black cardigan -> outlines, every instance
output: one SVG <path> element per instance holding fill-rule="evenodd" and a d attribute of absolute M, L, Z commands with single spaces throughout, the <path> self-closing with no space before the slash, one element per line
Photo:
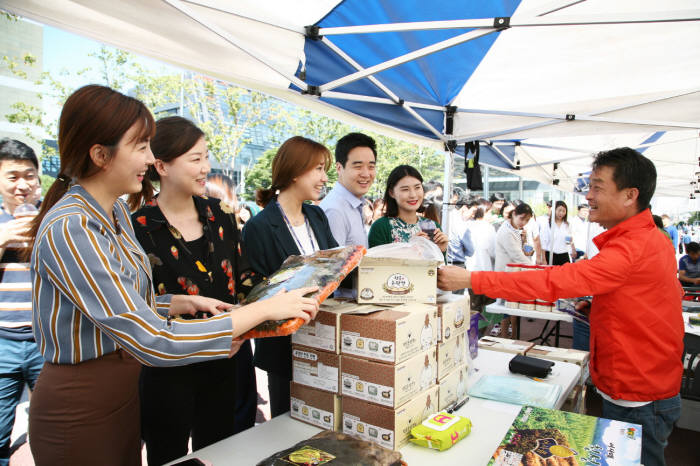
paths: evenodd
<path fill-rule="evenodd" d="M 262 211 L 247 222 L 243 230 L 243 243 L 250 266 L 255 272 L 268 276 L 277 271 L 287 257 L 301 254 L 274 199 Z M 256 340 L 254 361 L 256 366 L 262 369 L 292 379 L 291 348 L 291 336 L 262 338 Z M 302 211 L 307 219 L 321 249 L 330 249 L 338 246 L 330 229 L 327 218 L 321 208 L 308 204 L 302 204 Z"/>

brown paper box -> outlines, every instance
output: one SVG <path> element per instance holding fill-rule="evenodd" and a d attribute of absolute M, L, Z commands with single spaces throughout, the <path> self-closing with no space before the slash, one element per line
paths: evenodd
<path fill-rule="evenodd" d="M 583 366 L 589 362 L 590 353 L 586 351 L 572 349 L 551 347 L 538 345 L 535 345 L 527 350 L 526 355 L 543 359 L 572 363 Z"/>
<path fill-rule="evenodd" d="M 344 397 L 350 396 L 392 408 L 400 406 L 421 392 L 436 384 L 437 370 L 436 347 L 432 347 L 408 360 L 395 365 L 378 362 L 347 356 L 342 356 L 341 393 Z"/>
<path fill-rule="evenodd" d="M 438 310 L 438 327 L 439 331 L 438 338 L 438 342 L 447 341 L 455 336 L 468 330 L 470 323 L 470 300 L 469 295 L 456 295 L 450 294 L 441 299 L 437 304 Z"/>
<path fill-rule="evenodd" d="M 343 314 L 341 318 L 341 354 L 355 356 L 395 364 L 402 362 L 429 348 L 437 342 L 437 309 L 435 305 L 430 305 L 414 303 L 397 306 L 388 309 L 375 306 L 357 306 L 356 312 Z"/>
<path fill-rule="evenodd" d="M 392 409 L 350 397 L 344 397 L 343 402 L 342 429 L 343 433 L 376 443 L 386 448 L 397 450 L 407 443 L 410 436 L 410 430 L 429 416 L 437 411 L 438 386 L 435 386 L 418 395 L 397 409 Z"/>
<path fill-rule="evenodd" d="M 334 353 L 324 351 L 299 345 L 292 345 L 292 363 L 293 381 L 299 384 L 334 393 L 339 393 L 340 356 Z"/>
<path fill-rule="evenodd" d="M 324 391 L 318 390 L 291 382 L 290 389 L 291 400 L 290 405 L 290 414 L 292 418 L 299 420 L 326 430 L 339 431 L 341 419 L 341 399 L 338 395 Z"/>
<path fill-rule="evenodd" d="M 380 258 L 364 257 L 358 268 L 357 293 L 359 303 L 376 303 L 395 304 L 415 302 L 432 304 L 436 304 L 437 276 L 437 267 L 441 262 L 429 260 L 416 260 L 389 258 Z"/>
<path fill-rule="evenodd" d="M 307 324 L 299 328 L 292 336 L 292 343 L 306 346 L 340 354 L 340 318 L 342 314 L 349 312 L 353 312 L 357 309 L 357 304 L 341 300 L 328 299 L 321 305 L 318 313 L 315 319 Z"/>
<path fill-rule="evenodd" d="M 530 348 L 534 346 L 532 342 L 516 340 L 487 336 L 480 339 L 478 344 L 479 348 L 515 354 L 524 355 Z"/>
<path fill-rule="evenodd" d="M 439 393 L 438 406 L 438 410 L 443 410 L 458 402 L 466 398 L 467 394 L 468 366 L 465 364 L 458 367 L 443 378 L 438 383 Z"/>
<path fill-rule="evenodd" d="M 468 337 L 466 333 L 461 333 L 456 336 L 438 345 L 438 371 L 437 375 L 439 380 L 443 378 L 455 369 L 466 362 L 466 353 L 468 350 Z"/>

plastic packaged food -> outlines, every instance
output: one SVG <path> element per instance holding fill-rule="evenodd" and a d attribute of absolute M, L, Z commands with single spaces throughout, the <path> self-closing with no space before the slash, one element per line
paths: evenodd
<path fill-rule="evenodd" d="M 423 237 L 418 236 L 414 236 L 407 242 L 390 243 L 373 247 L 367 253 L 367 257 L 381 258 L 413 259 L 418 260 L 435 260 L 440 262 L 444 262 L 444 258 L 442 253 L 437 245 Z"/>
<path fill-rule="evenodd" d="M 519 405 L 527 405 L 545 408 L 554 408 L 557 400 L 561 391 L 561 386 L 517 377 L 489 375 L 485 375 L 479 379 L 476 383 L 469 391 L 469 395 L 475 397 L 489 399 L 502 402 Z"/>
<path fill-rule="evenodd" d="M 446 412 L 442 411 L 429 417 L 420 424 L 411 429 L 411 436 L 410 441 L 417 445 L 435 449 L 441 451 L 447 450 L 460 440 L 468 435 L 471 431 L 472 424 L 470 419 Z"/>
<path fill-rule="evenodd" d="M 347 246 L 326 250 L 322 250 L 306 256 L 291 256 L 285 260 L 279 270 L 253 288 L 246 298 L 244 304 L 266 299 L 273 296 L 283 289 L 288 291 L 304 287 L 318 286 L 319 290 L 311 295 L 321 303 L 337 289 L 340 283 L 360 262 L 367 250 L 362 246 Z M 305 322 L 300 318 L 275 321 L 264 321 L 238 338 L 242 339 L 281 336 L 289 335 L 297 330 Z"/>

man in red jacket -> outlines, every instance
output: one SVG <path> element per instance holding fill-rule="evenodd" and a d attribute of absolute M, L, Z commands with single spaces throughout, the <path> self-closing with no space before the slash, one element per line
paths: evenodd
<path fill-rule="evenodd" d="M 517 301 L 539 298 L 549 301 L 564 298 L 593 295 L 590 313 L 590 339 L 591 357 L 590 370 L 593 382 L 603 398 L 603 417 L 642 424 L 642 463 L 647 466 L 664 465 L 664 449 L 675 422 L 680 417 L 680 395 L 684 327 L 681 312 L 681 288 L 678 281 L 674 252 L 668 245 L 668 240 L 655 226 L 648 206 L 656 185 L 656 171 L 652 162 L 629 147 L 598 153 L 593 163 L 590 190 L 586 197 L 590 206 L 590 220 L 608 228 L 593 240 L 601 252 L 592 259 L 534 272 L 470 272 L 460 267 L 443 267 L 438 272 L 438 287 L 444 290 L 472 288 L 475 293 Z"/>

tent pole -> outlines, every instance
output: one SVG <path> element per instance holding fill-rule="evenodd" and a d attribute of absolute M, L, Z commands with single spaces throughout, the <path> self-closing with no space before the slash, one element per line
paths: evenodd
<path fill-rule="evenodd" d="M 483 190 L 484 198 L 488 200 L 490 196 L 489 187 L 489 166 L 483 165 L 484 169 L 483 178 Z"/>
<path fill-rule="evenodd" d="M 519 182 L 518 180 L 519 198 L 521 200 L 523 200 L 523 195 L 524 197 L 523 190 L 523 178 L 520 176 L 518 176 Z"/>
<path fill-rule="evenodd" d="M 556 209 L 556 203 L 554 197 L 556 189 L 554 184 L 552 182 L 551 203 L 552 205 L 550 213 L 550 226 L 549 249 L 549 266 L 553 265 L 553 261 L 554 251 L 553 252 L 554 234 L 555 219 Z M 556 175 L 557 167 L 557 163 L 553 164 L 552 177 L 552 181 L 554 182 Z"/>
<path fill-rule="evenodd" d="M 601 115 L 612 112 L 618 111 L 688 95 L 700 92 L 700 88 L 695 88 L 689 90 L 670 92 L 668 94 L 658 97 L 644 99 L 639 101 L 616 106 L 584 114 L 576 115 L 576 119 Z M 557 118 L 529 124 L 483 134 L 477 134 L 468 136 L 464 135 L 455 137 L 458 144 L 474 140 L 481 140 L 547 126 L 563 123 L 562 119 Z M 458 109 L 457 112 L 513 115 L 518 112 L 492 111 L 482 111 L 474 109 Z M 533 117 L 548 118 L 543 114 L 537 114 L 533 112 L 522 112 L 522 116 L 529 116 Z M 691 123 L 675 123 L 682 125 L 693 124 Z"/>
<path fill-rule="evenodd" d="M 441 218 L 442 222 L 442 231 L 449 237 L 450 235 L 450 214 L 449 210 L 451 206 L 449 205 L 452 193 L 452 175 L 454 158 L 454 154 L 451 150 L 446 150 L 444 155 L 444 169 L 443 192 L 442 214 Z"/>
<path fill-rule="evenodd" d="M 510 18 L 509 27 L 516 27 L 584 25 L 609 25 L 633 23 L 645 23 L 695 21 L 700 18 L 700 12 L 696 10 L 674 11 L 665 12 L 661 11 L 646 14 L 640 13 L 611 13 L 603 15 L 574 15 L 550 17 L 543 17 L 547 14 L 579 2 L 571 2 L 562 7 L 542 13 L 536 17 L 517 15 Z M 435 21 L 412 22 L 331 27 L 319 28 L 318 35 L 327 35 L 367 34 L 371 33 L 434 30 L 477 28 L 493 28 L 495 18 L 486 18 L 482 19 L 470 19 Z"/>
<path fill-rule="evenodd" d="M 448 39 L 414 51 L 354 73 L 329 82 L 320 86 L 318 90 L 322 93 L 364 78 L 371 76 L 380 72 L 437 52 L 470 41 L 497 31 L 497 29 L 492 28 L 483 30 L 473 30 L 455 37 Z"/>
<path fill-rule="evenodd" d="M 553 254 L 554 256 L 553 247 L 554 228 L 555 222 L 555 217 L 556 203 L 554 199 L 555 191 L 554 185 L 552 185 L 551 197 L 550 201 L 552 205 L 550 213 L 551 214 L 550 219 L 550 226 L 549 249 L 549 258 L 548 263 L 550 266 L 553 265 Z"/>
<path fill-rule="evenodd" d="M 293 75 L 289 75 L 278 69 L 268 60 L 261 55 L 254 52 L 245 47 L 239 45 L 232 35 L 216 25 L 211 24 L 201 16 L 197 14 L 180 0 L 163 0 L 178 10 L 186 16 L 220 37 L 255 60 L 263 64 L 273 71 L 301 89 L 307 89 L 307 84 Z"/>

